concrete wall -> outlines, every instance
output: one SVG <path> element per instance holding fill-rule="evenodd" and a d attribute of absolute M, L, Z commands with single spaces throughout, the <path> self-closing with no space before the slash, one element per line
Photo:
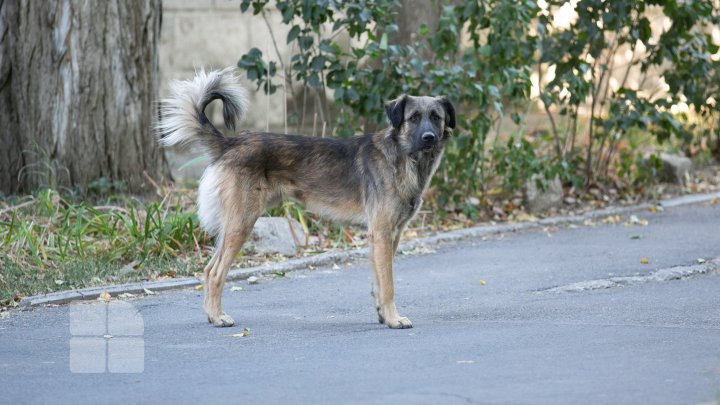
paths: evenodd
<path fill-rule="evenodd" d="M 161 78 L 160 97 L 168 96 L 169 82 L 174 79 L 186 79 L 192 77 L 197 68 L 217 69 L 236 65 L 239 57 L 254 47 L 260 48 L 272 60 L 278 60 L 267 25 L 261 16 L 253 16 L 251 12 L 241 13 L 238 0 L 164 0 L 160 48 L 160 74 Z M 251 92 L 251 105 L 249 113 L 241 127 L 254 130 L 264 130 L 268 116 L 271 129 L 280 130 L 284 127 L 283 118 L 283 97 L 282 90 L 272 95 L 269 103 L 262 91 L 255 91 L 257 85 L 246 81 L 246 86 Z M 287 30 L 281 23 L 279 13 L 269 13 L 268 17 L 284 60 L 288 60 L 290 52 L 285 41 Z M 217 107 L 210 111 L 213 118 L 221 112 Z"/>

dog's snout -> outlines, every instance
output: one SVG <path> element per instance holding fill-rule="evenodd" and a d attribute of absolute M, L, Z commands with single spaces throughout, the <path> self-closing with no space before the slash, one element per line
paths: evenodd
<path fill-rule="evenodd" d="M 436 140 L 436 136 L 434 133 L 430 132 L 427 132 L 423 133 L 421 138 L 423 142 L 428 143 L 434 142 Z"/>

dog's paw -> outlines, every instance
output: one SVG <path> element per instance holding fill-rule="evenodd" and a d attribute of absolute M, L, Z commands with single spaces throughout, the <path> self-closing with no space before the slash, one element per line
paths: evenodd
<path fill-rule="evenodd" d="M 396 329 L 408 329 L 413 327 L 412 322 L 406 317 L 398 317 L 393 319 L 385 320 L 384 324 L 386 324 L 389 328 Z"/>
<path fill-rule="evenodd" d="M 230 327 L 234 326 L 234 320 L 229 315 L 224 312 L 223 311 L 220 315 L 208 316 L 208 320 L 213 326 L 218 327 Z"/>

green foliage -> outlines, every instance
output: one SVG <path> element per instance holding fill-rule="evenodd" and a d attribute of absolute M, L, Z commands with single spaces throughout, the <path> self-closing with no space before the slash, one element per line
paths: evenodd
<path fill-rule="evenodd" d="M 580 105 L 589 104 L 591 114 L 585 157 L 585 174 L 587 181 L 592 181 L 600 174 L 607 173 L 618 143 L 631 128 L 642 129 L 655 135 L 658 142 L 663 142 L 674 137 L 687 142 L 693 137 L 692 129 L 684 124 L 683 115 L 670 114 L 670 107 L 686 99 L 697 112 L 717 115 L 718 110 L 705 102 L 709 97 L 718 95 L 718 82 L 710 80 L 720 72 L 720 64 L 709 57 L 719 50 L 708 33 L 710 28 L 720 22 L 718 13 L 709 1 L 701 0 L 659 2 L 642 0 L 580 0 L 576 8 L 578 18 L 566 29 L 552 29 L 552 15 L 544 14 L 539 15 L 538 34 L 539 64 L 555 65 L 555 77 L 541 91 L 541 98 L 546 107 L 557 106 L 562 116 L 571 116 L 572 133 L 571 150 L 574 146 Z M 639 83 L 644 83 L 650 72 L 664 79 L 669 87 L 664 98 L 640 92 L 636 84 L 632 86 L 627 80 L 632 69 L 639 71 L 642 77 Z M 662 13 L 670 22 L 670 28 L 663 31 L 657 40 L 653 39 L 648 13 L 651 6 L 659 6 Z M 611 89 L 610 82 L 612 74 L 618 70 L 624 73 L 616 89 Z M 629 50 L 632 56 L 619 67 L 616 61 L 620 53 Z M 557 145 L 568 142 L 554 128 L 554 134 Z M 560 6 L 563 1 L 551 1 L 550 6 Z M 548 116 L 552 119 L 552 113 L 547 109 Z M 557 153 L 563 155 L 562 150 L 558 147 Z"/>
<path fill-rule="evenodd" d="M 295 79 L 312 88 L 328 87 L 334 91 L 335 100 L 348 109 L 338 117 L 339 135 L 346 136 L 365 123 L 383 124 L 386 120 L 382 103 L 403 93 L 445 95 L 458 105 L 473 105 L 473 110 L 459 109 L 457 138 L 448 148 L 437 186 L 443 189 L 438 204 L 463 207 L 465 197 L 478 194 L 483 186 L 487 170 L 486 142 L 488 132 L 505 114 L 505 100 L 525 100 L 530 94 L 529 66 L 522 66 L 534 51 L 533 43 L 519 40 L 527 35 L 531 21 L 538 8 L 533 2 L 490 2 L 481 4 L 469 3 L 463 7 L 444 6 L 437 34 L 427 40 L 421 31 L 421 42 L 410 45 L 388 44 L 388 35 L 397 29 L 393 22 L 397 1 L 319 1 L 311 2 L 292 0 L 273 3 L 289 27 L 288 43 L 295 42 L 298 50 L 287 70 Z M 241 58 L 239 64 L 260 87 L 274 89 L 269 83 L 274 75 L 265 67 L 262 52 L 255 48 Z M 460 48 L 461 34 L 466 23 L 487 34 L 473 36 L 474 47 L 468 49 Z M 261 15 L 270 2 L 245 0 L 240 8 Z M 345 50 L 334 40 L 342 30 L 361 44 Z M 429 46 L 437 57 L 430 61 L 423 59 L 418 52 Z M 321 35 L 326 23 L 332 23 L 331 31 Z M 514 113 L 513 118 L 519 121 L 519 116 Z"/>
<path fill-rule="evenodd" d="M 674 138 L 689 145 L 701 130 L 711 140 L 714 133 L 720 146 L 720 131 L 717 127 L 718 105 L 705 103 L 710 96 L 720 99 L 720 65 L 709 56 L 719 51 L 709 33 L 720 21 L 719 11 L 707 0 L 670 1 L 636 0 L 579 0 L 575 8 L 576 18 L 565 27 L 556 27 L 551 13 L 567 3 L 551 0 L 543 10 L 536 1 L 492 0 L 444 3 L 437 27 L 421 26 L 415 44 L 395 44 L 387 36 L 397 30 L 394 19 L 399 1 L 299 0 L 260 1 L 242 0 L 240 9 L 260 16 L 274 6 L 288 28 L 287 43 L 297 50 L 289 63 L 279 70 L 257 48 L 242 56 L 238 64 L 260 87 L 272 92 L 278 87 L 272 82 L 279 73 L 290 83 L 298 80 L 322 102 L 326 87 L 333 92 L 338 114 L 331 123 L 340 137 L 354 133 L 352 129 L 384 124 L 383 102 L 402 93 L 446 95 L 458 106 L 458 127 L 433 184 L 439 190 L 433 203 L 448 210 L 471 213 L 478 208 L 467 201 L 472 196 L 484 197 L 489 189 L 500 185 L 507 193 L 516 190 L 533 174 L 540 173 L 549 178 L 559 175 L 567 185 L 587 185 L 609 174 L 618 152 L 627 146 L 626 133 L 637 129 L 652 134 L 658 143 Z M 549 120 L 550 139 L 525 139 L 525 121 L 536 100 L 531 99 L 532 75 L 538 74 L 538 99 Z M 663 77 L 669 89 L 661 97 L 640 87 L 648 75 Z M 701 128 L 685 115 L 672 112 L 672 106 L 684 101 L 708 124 Z M 670 21 L 670 27 L 659 35 L 654 35 L 650 15 L 659 11 Z M 633 54 L 624 65 L 616 64 L 619 52 Z M 627 82 L 630 71 L 641 75 L 640 85 Z M 353 39 L 349 48 L 338 41 L 343 34 Z M 622 73 L 616 87 L 610 85 L 612 74 Z M 508 116 L 515 128 L 501 127 Z M 555 71 L 551 80 L 544 80 L 551 68 Z M 328 122 L 331 111 L 320 111 Z M 580 112 L 585 107 L 589 112 L 589 118 Z M 641 170 L 634 163 L 630 170 Z"/>

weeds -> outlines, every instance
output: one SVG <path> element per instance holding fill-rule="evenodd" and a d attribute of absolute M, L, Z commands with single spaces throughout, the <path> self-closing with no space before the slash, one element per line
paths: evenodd
<path fill-rule="evenodd" d="M 3 255 L 3 271 L 0 275 L 0 300 L 7 300 L 17 294 L 30 295 L 64 289 L 81 287 L 124 279 L 130 280 L 156 277 L 171 271 L 175 274 L 191 274 L 190 264 L 200 264 L 208 253 L 211 242 L 207 234 L 199 228 L 192 197 L 187 193 L 170 193 L 161 201 L 142 202 L 136 199 L 124 198 L 115 201 L 120 205 L 93 205 L 87 202 L 74 202 L 61 196 L 58 192 L 48 189 L 24 200 L 18 200 L 0 212 L 0 251 Z"/>

